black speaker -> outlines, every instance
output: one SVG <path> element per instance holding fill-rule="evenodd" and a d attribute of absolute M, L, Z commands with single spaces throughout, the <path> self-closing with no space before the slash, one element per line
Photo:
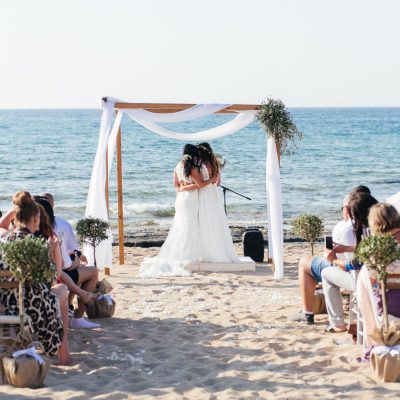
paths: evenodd
<path fill-rule="evenodd" d="M 251 258 L 256 262 L 264 262 L 264 240 L 263 235 L 260 229 L 256 228 L 247 228 L 243 236 L 243 242 L 244 256 L 247 256 Z"/>

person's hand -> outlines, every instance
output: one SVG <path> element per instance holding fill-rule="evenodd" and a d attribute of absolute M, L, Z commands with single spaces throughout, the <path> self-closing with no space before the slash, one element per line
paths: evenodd
<path fill-rule="evenodd" d="M 332 262 L 337 258 L 336 256 L 336 252 L 335 250 L 325 249 L 323 255 L 324 253 L 324 257 L 330 262 Z"/>
<path fill-rule="evenodd" d="M 47 241 L 51 251 L 54 252 L 56 248 L 56 247 L 60 245 L 60 242 L 57 236 L 55 235 L 51 236 L 50 236 Z"/>
<path fill-rule="evenodd" d="M 344 261 L 339 259 L 335 259 L 334 261 L 333 259 L 333 264 L 339 268 L 345 271 L 346 271 L 345 267 L 345 263 Z"/>

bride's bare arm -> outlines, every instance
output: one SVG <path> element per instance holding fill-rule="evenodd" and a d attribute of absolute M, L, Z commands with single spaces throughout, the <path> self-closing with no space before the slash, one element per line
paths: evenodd
<path fill-rule="evenodd" d="M 217 185 L 218 187 L 221 183 L 221 175 L 219 172 L 217 175 L 211 178 L 211 181 L 212 183 Z"/>
<path fill-rule="evenodd" d="M 176 173 L 176 171 L 174 171 L 174 174 L 173 183 L 176 191 L 179 191 L 180 189 L 180 183 L 178 177 Z"/>
<path fill-rule="evenodd" d="M 210 184 L 211 183 L 210 180 L 204 181 L 200 173 L 197 168 L 193 168 L 190 176 L 198 187 L 200 189 Z"/>
<path fill-rule="evenodd" d="M 185 185 L 181 185 L 179 191 L 188 191 L 200 189 L 199 188 L 197 184 L 187 184 Z"/>

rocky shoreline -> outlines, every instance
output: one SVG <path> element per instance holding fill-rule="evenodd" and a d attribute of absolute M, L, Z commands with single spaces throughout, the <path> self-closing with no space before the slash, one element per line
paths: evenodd
<path fill-rule="evenodd" d="M 153 247 L 161 247 L 167 237 L 168 229 L 160 227 L 142 227 L 139 229 L 131 230 L 127 229 L 124 235 L 124 245 L 127 247 L 140 247 L 144 248 Z M 247 227 L 239 226 L 230 226 L 231 232 L 234 244 L 242 242 L 243 235 Z M 284 230 L 284 243 L 304 242 L 304 240 L 295 236 L 289 231 Z M 268 245 L 268 231 L 263 227 L 256 227 L 262 230 L 265 245 Z M 118 246 L 118 236 L 117 232 L 114 232 L 114 239 L 113 246 Z M 318 240 L 322 242 L 322 238 Z"/>

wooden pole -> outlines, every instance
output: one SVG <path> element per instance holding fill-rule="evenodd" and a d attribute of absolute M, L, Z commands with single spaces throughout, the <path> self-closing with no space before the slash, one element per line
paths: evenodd
<path fill-rule="evenodd" d="M 117 167 L 117 178 L 118 200 L 118 226 L 119 248 L 119 264 L 122 265 L 124 264 L 124 230 L 123 207 L 123 203 L 122 180 L 122 157 L 121 134 L 122 132 L 120 127 L 119 129 L 117 139 L 116 147 Z"/>
<path fill-rule="evenodd" d="M 108 148 L 107 146 L 106 153 L 106 168 L 105 175 L 106 173 L 105 186 L 105 194 L 107 210 L 108 218 L 109 216 L 109 184 L 108 165 Z M 105 267 L 104 269 L 104 273 L 106 276 L 110 276 L 111 274 L 110 268 L 109 267 Z"/>

